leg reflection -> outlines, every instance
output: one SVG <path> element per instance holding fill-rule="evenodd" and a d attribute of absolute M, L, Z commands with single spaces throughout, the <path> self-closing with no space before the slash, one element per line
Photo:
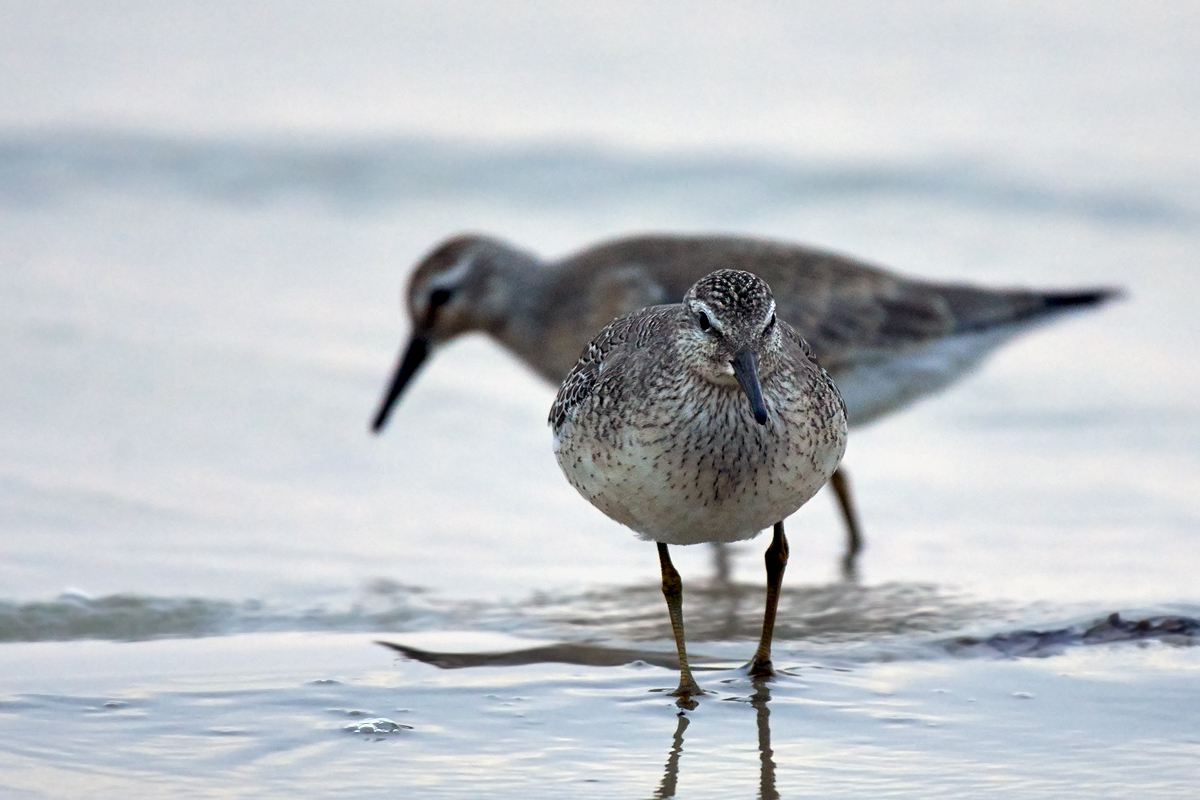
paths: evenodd
<path fill-rule="evenodd" d="M 770 696 L 767 681 L 755 681 L 755 693 L 751 697 L 751 705 L 756 711 L 756 716 L 761 767 L 760 768 L 760 800 L 779 800 L 775 779 L 775 765 L 771 744 L 768 703 Z"/>
<path fill-rule="evenodd" d="M 769 720 L 769 708 L 770 692 L 767 680 L 756 680 L 754 684 L 755 692 L 750 696 L 751 706 L 755 709 L 760 759 L 760 800 L 781 800 L 776 787 L 776 767 L 773 756 Z M 689 718 L 682 712 L 677 715 L 678 721 L 660 785 L 654 796 L 655 800 L 667 800 L 676 796 L 680 760 L 683 749 L 684 734 L 690 722 Z"/>
<path fill-rule="evenodd" d="M 710 544 L 713 558 L 713 577 L 712 582 L 713 588 L 719 591 L 724 589 L 731 585 L 732 577 L 732 570 L 730 548 L 726 543 L 714 542 Z"/>
<path fill-rule="evenodd" d="M 677 726 L 664 771 L 663 779 L 658 790 L 655 795 L 655 800 L 664 800 L 675 797 L 677 783 L 679 763 L 683 745 L 683 734 L 689 724 L 689 719 L 685 714 L 679 713 Z"/>

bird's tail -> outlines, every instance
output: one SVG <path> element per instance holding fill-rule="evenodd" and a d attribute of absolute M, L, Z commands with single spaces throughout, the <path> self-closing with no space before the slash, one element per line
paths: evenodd
<path fill-rule="evenodd" d="M 1095 290 L 1055 293 L 1045 293 L 1041 295 L 1044 308 L 1048 310 L 1065 309 L 1073 307 L 1084 307 L 1096 305 L 1113 299 L 1117 299 L 1125 295 L 1122 290 L 1114 288 L 1100 288 Z"/>

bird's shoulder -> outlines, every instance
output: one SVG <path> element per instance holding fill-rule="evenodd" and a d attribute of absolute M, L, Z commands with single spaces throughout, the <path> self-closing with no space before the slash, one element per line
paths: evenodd
<path fill-rule="evenodd" d="M 817 357 L 813 348 L 809 343 L 794 326 L 780 318 L 779 322 L 784 342 L 785 348 L 802 357 L 802 359 L 815 364 L 817 363 Z"/>
<path fill-rule="evenodd" d="M 612 321 L 591 340 L 562 384 L 549 414 L 549 423 L 555 431 L 559 430 L 568 417 L 588 398 L 595 392 L 602 379 L 615 380 L 629 368 L 628 354 L 641 350 L 672 327 L 678 325 L 683 313 L 679 303 L 645 308 Z"/>
<path fill-rule="evenodd" d="M 822 395 L 830 398 L 840 408 L 843 418 L 847 415 L 845 404 L 840 392 L 832 378 L 822 366 L 814 349 L 802 335 L 791 325 L 781 320 L 781 328 L 783 335 L 785 349 L 790 351 L 792 363 L 799 365 L 800 371 L 806 374 L 810 393 L 814 387 Z"/>

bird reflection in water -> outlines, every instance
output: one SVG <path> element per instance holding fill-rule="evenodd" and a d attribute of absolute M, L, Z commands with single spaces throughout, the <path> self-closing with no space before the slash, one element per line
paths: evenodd
<path fill-rule="evenodd" d="M 488 666 L 514 666 L 551 663 L 563 663 L 590 666 L 618 666 L 638 661 L 669 669 L 678 669 L 675 653 L 612 647 L 582 643 L 561 643 L 517 650 L 467 653 L 435 652 L 387 641 L 377 642 L 409 659 L 446 669 Z M 765 800 L 779 800 L 775 779 L 775 765 L 771 743 L 768 705 L 770 694 L 768 683 L 763 680 L 753 680 L 754 691 L 749 697 L 749 703 L 756 713 L 757 734 L 760 759 L 760 799 Z M 681 697 L 676 699 L 676 705 L 680 707 L 677 723 L 659 787 L 654 796 L 656 800 L 675 797 L 681 758 L 684 750 L 684 734 L 691 722 L 686 712 L 697 707 L 696 699 Z M 697 664 L 697 670 L 707 668 Z"/>
<path fill-rule="evenodd" d="M 770 698 L 769 687 L 765 681 L 758 681 L 755 686 L 755 691 L 751 698 L 751 705 L 755 709 L 760 757 L 760 800 L 778 800 L 779 795 L 776 789 L 775 776 L 775 765 L 771 743 L 768 702 Z"/>
<path fill-rule="evenodd" d="M 682 710 L 678 715 L 678 721 L 664 770 L 664 775 L 658 790 L 654 796 L 656 800 L 662 800 L 675 797 L 678 778 L 679 761 L 683 750 L 684 733 L 690 722 L 689 718 Z"/>
<path fill-rule="evenodd" d="M 771 697 L 767 681 L 757 680 L 753 684 L 755 690 L 749 699 L 750 705 L 755 709 L 760 763 L 759 800 L 779 800 L 780 796 L 776 788 L 775 764 L 771 744 L 768 703 Z M 671 746 L 664 769 L 662 781 L 654 796 L 655 800 L 668 800 L 676 796 L 680 760 L 684 749 L 684 734 L 690 723 L 690 719 L 684 711 L 680 711 Z"/>

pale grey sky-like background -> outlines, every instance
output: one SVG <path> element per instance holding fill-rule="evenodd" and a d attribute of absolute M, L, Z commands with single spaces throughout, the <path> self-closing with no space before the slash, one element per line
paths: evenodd
<path fill-rule="evenodd" d="M 643 149 L 761 149 L 812 157 L 985 157 L 1005 151 L 1024 161 L 1070 161 L 1127 175 L 1141 168 L 1170 178 L 1169 162 L 1196 165 L 1189 127 L 1200 102 L 1193 75 L 1200 71 L 1196 42 L 1200 7 L 1173 2 L 915 2 L 696 3 L 421 2 L 71 2 L 6 0 L 0 4 L 0 126 L 83 125 L 201 135 L 293 134 L 446 136 L 487 142 L 561 139 Z"/>
<path fill-rule="evenodd" d="M 484 230 L 551 257 L 635 229 L 730 231 L 817 243 L 917 275 L 994 284 L 1126 286 L 1130 300 L 1019 340 L 958 389 L 856 435 L 848 458 L 873 535 L 869 577 L 980 580 L 987 591 L 1073 593 L 1023 569 L 997 572 L 985 551 L 952 546 L 959 525 L 991 519 L 1000 552 L 1015 530 L 1073 553 L 1071 541 L 1037 527 L 1064 510 L 1119 527 L 1154 510 L 1181 524 L 1158 500 L 1183 503 L 1195 454 L 1178 437 L 1194 414 L 1194 232 L 1200 213 L 1198 6 L 1152 2 L 557 3 L 547 2 L 0 2 L 0 125 L 10 336 L 5 399 L 10 425 L 0 450 L 17 510 L 6 522 L 24 556 L 8 562 L 14 592 L 33 597 L 71 585 L 102 591 L 220 586 L 222 593 L 254 594 L 307 577 L 345 587 L 374 573 L 416 573 L 438 585 L 521 594 L 489 565 L 508 558 L 531 585 L 653 572 L 638 543 L 577 499 L 553 467 L 543 420 L 552 393 L 486 341 L 470 339 L 449 347 L 423 372 L 383 438 L 365 437 L 365 423 L 406 329 L 396 299 L 410 267 L 442 237 L 463 229 Z M 1024 445 L 1009 437 L 973 443 L 963 429 L 990 431 L 1003 419 L 1025 437 L 1041 428 L 1015 423 L 1022 413 L 1052 414 L 1040 424 L 1066 435 L 1063 419 L 1093 419 L 1079 444 Z M 810 504 L 813 554 L 793 574 L 826 576 L 839 537 L 825 497 Z M 301 540 L 297 566 L 266 574 L 261 561 L 225 548 L 240 537 L 260 538 L 265 550 Z M 106 536 L 111 549 L 78 546 L 67 569 L 52 567 L 60 539 L 26 535 L 31 526 L 84 542 Z M 1028 512 L 1019 520 L 974 513 L 981 503 Z M 1088 499 L 1064 503 L 1057 481 L 1071 479 Z M 469 558 L 444 559 L 445 548 L 462 543 Z M 948 562 L 926 557 L 924 546 L 954 554 Z M 574 559 L 582 543 L 608 555 Z M 140 545 L 163 542 L 162 563 Z"/>

